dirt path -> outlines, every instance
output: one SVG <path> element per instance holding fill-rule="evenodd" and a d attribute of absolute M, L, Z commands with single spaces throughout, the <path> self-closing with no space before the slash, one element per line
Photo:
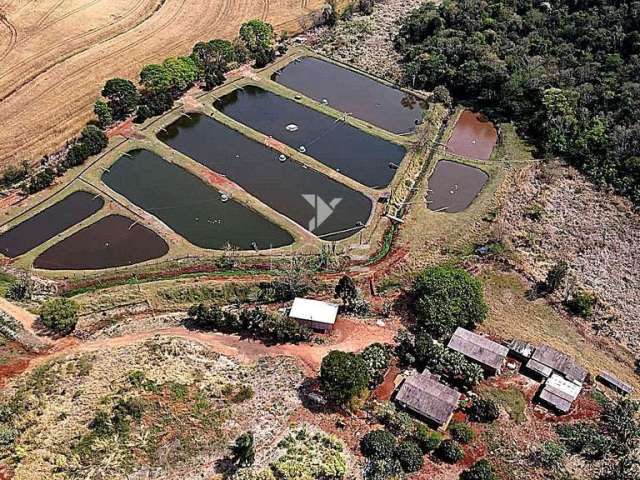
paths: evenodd
<path fill-rule="evenodd" d="M 325 344 L 289 344 L 267 345 L 260 341 L 242 338 L 238 336 L 211 332 L 194 331 L 183 327 L 160 328 L 116 337 L 83 342 L 73 337 L 64 338 L 56 342 L 52 348 L 45 353 L 29 360 L 28 366 L 15 373 L 20 373 L 26 370 L 30 370 L 54 358 L 73 353 L 93 351 L 108 348 L 115 348 L 146 340 L 157 335 L 178 337 L 198 342 L 207 346 L 217 353 L 233 357 L 245 362 L 252 362 L 262 356 L 270 356 L 285 355 L 295 357 L 301 360 L 308 375 L 317 375 L 323 357 L 332 350 L 339 350 L 347 352 L 356 352 L 375 342 L 389 343 L 394 339 L 395 330 L 348 319 L 339 319 L 336 324 L 336 329 L 333 337 L 328 337 L 329 341 Z"/>
<path fill-rule="evenodd" d="M 0 296 L 0 309 L 14 319 L 21 323 L 25 330 L 35 335 L 35 333 L 33 330 L 33 326 L 37 316 L 18 306 L 10 302 L 4 298 Z"/>

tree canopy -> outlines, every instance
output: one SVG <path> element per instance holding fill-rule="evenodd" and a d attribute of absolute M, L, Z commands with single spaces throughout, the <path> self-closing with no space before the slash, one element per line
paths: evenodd
<path fill-rule="evenodd" d="M 439 7 L 429 2 L 414 11 L 405 21 L 396 40 L 396 46 L 405 55 L 407 79 L 416 87 L 432 89 L 444 84 L 456 98 L 466 101 L 496 119 L 514 120 L 523 132 L 536 143 L 542 153 L 562 156 L 571 161 L 597 183 L 608 183 L 640 205 L 640 122 L 636 113 L 640 106 L 640 2 L 627 0 L 536 2 L 529 0 L 464 0 L 443 2 Z"/>
<path fill-rule="evenodd" d="M 329 400 L 337 404 L 344 405 L 348 403 L 358 395 L 367 389 L 369 383 L 369 379 L 365 363 L 361 356 L 351 353 L 334 350 L 324 357 L 321 364 L 320 377 L 320 384 L 325 397 Z"/>
<path fill-rule="evenodd" d="M 413 305 L 419 328 L 436 337 L 451 336 L 458 326 L 470 329 L 484 321 L 488 308 L 484 301 L 482 284 L 463 269 L 445 266 L 427 268 L 414 281 L 414 291 L 415 299 Z"/>

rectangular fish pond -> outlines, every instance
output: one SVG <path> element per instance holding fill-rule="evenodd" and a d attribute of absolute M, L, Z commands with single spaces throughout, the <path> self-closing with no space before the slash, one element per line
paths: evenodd
<path fill-rule="evenodd" d="M 439 160 L 428 182 L 428 194 L 427 198 L 428 208 L 434 211 L 443 211 L 449 213 L 454 213 L 463 211 L 472 203 L 488 180 L 488 175 L 480 169 L 448 160 Z"/>
<path fill-rule="evenodd" d="M 268 147 L 205 115 L 195 114 L 181 117 L 157 135 L 160 140 L 212 170 L 225 176 L 264 203 L 325 240 L 339 240 L 351 236 L 364 226 L 370 217 L 373 206 L 370 198 L 306 166 L 285 157 Z"/>
<path fill-rule="evenodd" d="M 497 141 L 497 132 L 495 126 L 484 115 L 466 110 L 460 116 L 457 121 L 453 132 L 447 143 L 447 150 L 458 155 L 481 160 L 489 160 L 493 150 Z"/>
<path fill-rule="evenodd" d="M 274 138 L 312 157 L 326 165 L 367 186 L 377 188 L 386 187 L 391 181 L 406 152 L 404 147 L 362 131 L 343 122 L 286 98 L 252 85 L 249 85 L 223 96 L 214 106 L 224 114 L 243 124 Z"/>
<path fill-rule="evenodd" d="M 101 197 L 85 191 L 76 191 L 58 202 L 12 228 L 0 236 L 0 254 L 13 258 L 22 255 L 97 212 L 103 207 L 104 201 Z"/>
<path fill-rule="evenodd" d="M 146 211 L 157 217 L 173 230 L 195 245 L 211 249 L 222 249 L 228 244 L 244 250 L 250 250 L 254 244 L 258 248 L 262 249 L 279 247 L 293 243 L 294 239 L 290 234 L 258 213 L 239 203 L 222 195 L 197 177 L 176 165 L 147 150 L 134 150 L 119 158 L 102 176 L 102 181 L 107 185 Z"/>
<path fill-rule="evenodd" d="M 326 101 L 329 106 L 341 111 L 351 113 L 356 117 L 394 133 L 399 134 L 412 132 L 423 117 L 425 109 L 423 101 L 412 95 L 336 64 L 313 57 L 306 57 L 291 63 L 273 75 L 272 80 L 289 88 L 300 92 L 320 102 Z"/>
<path fill-rule="evenodd" d="M 117 214 L 112 214 L 82 229 L 49 248 L 37 257 L 33 267 L 50 270 L 94 270 L 131 265 L 161 257 L 169 251 L 167 243 L 153 231 L 131 219 Z"/>

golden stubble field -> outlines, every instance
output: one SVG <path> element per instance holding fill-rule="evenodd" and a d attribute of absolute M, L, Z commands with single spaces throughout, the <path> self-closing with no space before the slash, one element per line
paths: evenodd
<path fill-rule="evenodd" d="M 0 168 L 24 160 L 34 161 L 44 154 L 53 152 L 79 131 L 92 116 L 92 107 L 105 80 L 117 76 L 136 80 L 138 72 L 146 64 L 160 61 L 169 56 L 189 53 L 194 42 L 216 38 L 234 38 L 242 22 L 255 18 L 261 18 L 275 25 L 279 31 L 293 32 L 305 26 L 310 14 L 322 8 L 325 0 L 0 0 Z"/>

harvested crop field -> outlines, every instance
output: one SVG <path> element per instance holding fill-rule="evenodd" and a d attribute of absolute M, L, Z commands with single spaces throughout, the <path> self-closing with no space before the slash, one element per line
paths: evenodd
<path fill-rule="evenodd" d="M 188 53 L 195 42 L 216 37 L 229 38 L 236 36 L 241 23 L 253 18 L 264 18 L 281 30 L 293 31 L 309 20 L 309 15 L 325 3 L 321 0 L 137 0 L 129 2 L 122 0 L 40 0 L 9 0 L 0 7 L 0 118 L 4 119 L 0 137 L 0 166 L 18 163 L 24 159 L 33 160 L 62 146 L 66 140 L 76 134 L 92 115 L 92 106 L 105 80 L 114 77 L 136 79 L 143 65 L 160 61 L 169 56 Z"/>

